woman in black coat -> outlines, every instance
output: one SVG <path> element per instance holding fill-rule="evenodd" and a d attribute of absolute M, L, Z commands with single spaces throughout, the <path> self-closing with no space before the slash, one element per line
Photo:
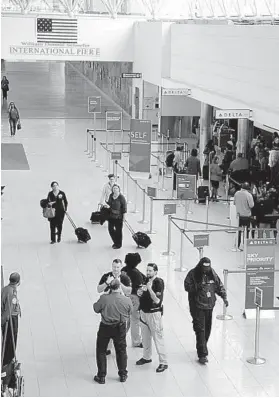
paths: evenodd
<path fill-rule="evenodd" d="M 52 244 L 56 243 L 56 234 L 57 236 L 57 242 L 61 242 L 61 237 L 62 229 L 65 213 L 67 211 L 68 203 L 65 193 L 59 189 L 59 184 L 55 181 L 51 183 L 52 192 L 51 190 L 47 197 L 48 205 L 52 206 L 55 210 L 55 217 L 48 219 L 50 223 L 51 243 Z"/>

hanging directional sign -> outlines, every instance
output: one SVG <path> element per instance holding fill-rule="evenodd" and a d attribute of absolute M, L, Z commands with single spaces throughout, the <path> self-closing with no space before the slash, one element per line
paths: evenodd
<path fill-rule="evenodd" d="M 138 73 L 133 72 L 129 73 L 122 73 L 122 78 L 142 78 L 142 73 Z"/>
<path fill-rule="evenodd" d="M 89 96 L 88 99 L 88 113 L 101 113 L 101 97 L 99 96 Z"/>
<path fill-rule="evenodd" d="M 165 96 L 187 96 L 191 95 L 191 89 L 183 88 L 184 89 L 170 88 L 162 88 L 162 95 Z"/>
<path fill-rule="evenodd" d="M 120 111 L 107 111 L 106 114 L 106 130 L 109 131 L 122 131 L 122 112 Z"/>
<path fill-rule="evenodd" d="M 252 117 L 252 111 L 248 109 L 229 109 L 223 110 L 219 109 L 221 110 L 216 110 L 216 113 L 215 118 L 218 119 L 248 119 Z"/>

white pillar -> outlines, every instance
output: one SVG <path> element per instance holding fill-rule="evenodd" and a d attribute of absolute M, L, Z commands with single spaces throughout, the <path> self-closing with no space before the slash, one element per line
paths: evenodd
<path fill-rule="evenodd" d="M 237 150 L 237 154 L 242 153 L 246 158 L 249 150 L 249 146 L 253 136 L 253 122 L 248 119 L 238 119 L 238 131 Z"/>
<path fill-rule="evenodd" d="M 213 107 L 210 105 L 203 103 L 201 103 L 201 107 L 200 128 L 200 137 L 199 146 L 200 154 L 201 168 L 203 165 L 204 161 L 204 157 L 203 153 L 207 143 L 212 137 L 212 131 L 211 127 L 213 119 Z"/>

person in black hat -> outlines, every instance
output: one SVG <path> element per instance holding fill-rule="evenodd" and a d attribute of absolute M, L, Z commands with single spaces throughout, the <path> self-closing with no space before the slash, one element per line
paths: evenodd
<path fill-rule="evenodd" d="M 140 329 L 140 318 L 139 305 L 140 301 L 137 292 L 139 288 L 143 285 L 145 280 L 145 276 L 136 268 L 141 262 L 141 257 L 139 253 L 128 253 L 125 258 L 125 262 L 126 266 L 122 268 L 122 272 L 126 274 L 131 280 L 132 288 L 130 298 L 133 304 L 133 311 L 131 315 L 131 338 L 133 347 L 143 348 Z"/>
<path fill-rule="evenodd" d="M 105 379 L 107 372 L 107 365 L 106 352 L 110 339 L 112 339 L 114 344 L 119 377 L 120 377 L 120 382 L 125 382 L 128 376 L 127 367 L 127 355 L 126 332 L 126 324 L 133 310 L 133 306 L 130 298 L 123 295 L 119 279 L 114 279 L 110 284 L 110 294 L 103 294 L 93 306 L 95 312 L 101 314 L 101 321 L 97 337 L 96 353 L 98 372 L 93 380 L 100 384 L 105 384 Z"/>
<path fill-rule="evenodd" d="M 219 277 L 215 271 L 211 266 L 211 260 L 204 256 L 199 262 L 196 267 L 189 271 L 184 281 L 184 289 L 188 292 L 188 296 L 190 311 L 193 321 L 193 328 L 196 335 L 196 347 L 199 361 L 202 365 L 209 361 L 207 358 L 208 354 L 207 343 L 210 337 L 212 322 L 212 314 L 216 301 L 216 294 L 222 298 L 226 306 L 228 306 L 227 295 L 226 291 Z"/>
<path fill-rule="evenodd" d="M 3 366 L 7 365 L 13 360 L 15 356 L 13 344 L 13 339 L 15 348 L 17 344 L 18 326 L 18 318 L 21 314 L 21 311 L 19 301 L 17 297 L 17 289 L 20 284 L 20 276 L 16 271 L 10 275 L 9 284 L 2 289 L 1 294 L 1 320 L 2 338 L 2 342 L 6 334 L 6 342 L 3 361 Z"/>

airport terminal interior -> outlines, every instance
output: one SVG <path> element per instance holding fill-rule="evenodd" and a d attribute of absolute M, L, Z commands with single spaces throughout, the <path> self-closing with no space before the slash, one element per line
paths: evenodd
<path fill-rule="evenodd" d="M 1 273 L 2 287 L 1 308 L 2 343 L 1 396 L 63 397 L 161 397 L 279 397 L 279 245 L 277 235 L 279 224 L 279 0 L 234 1 L 126 0 L 27 0 L 2 0 L 1 61 Z M 97 373 L 97 338 L 101 317 L 92 307 L 101 297 L 97 290 L 102 275 L 111 271 L 114 259 L 121 259 L 124 268 L 127 253 L 140 253 L 141 261 L 137 268 L 146 276 L 149 263 L 158 265 L 157 277 L 164 280 L 162 324 L 151 327 L 141 321 L 141 330 L 148 327 L 153 338 L 152 360 L 140 367 L 136 364 L 146 353 L 144 338 L 140 347 L 133 346 L 129 326 L 134 320 L 127 315 L 127 380 L 119 378 L 115 347 L 107 356 L 107 374 L 103 384 L 93 379 Z M 226 295 L 217 296 L 216 305 L 200 312 L 213 311 L 207 355 L 198 355 L 185 278 L 203 257 L 210 259 L 212 267 L 224 285 Z M 123 244 L 113 243 L 108 230 L 111 221 L 92 222 L 89 217 L 105 203 L 102 193 L 112 173 L 127 204 L 123 233 Z M 60 240 L 50 235 L 51 218 L 47 219 L 41 200 L 48 198 L 52 182 L 58 182 L 60 190 L 66 194 L 68 205 Z M 145 248 L 136 244 L 133 232 L 147 233 L 152 242 Z M 157 353 L 160 344 L 164 346 L 168 367 L 158 372 L 158 366 L 165 363 Z M 254 213 L 250 197 L 255 205 L 269 200 L 266 213 Z M 91 239 L 86 242 L 75 234 L 76 227 L 87 229 Z M 147 289 L 143 296 L 148 294 L 155 308 L 160 293 L 154 295 Z M 162 333 L 159 325 L 163 325 L 163 344 L 153 337 Z M 14 318 L 18 319 L 18 331 L 10 327 Z M 239 194 L 245 195 L 245 203 L 238 207 Z M 5 291 L 7 285 L 17 291 L 10 296 Z M 8 363 L 5 349 L 9 346 L 12 352 Z M 193 164 L 201 165 L 193 173 L 190 169 Z M 154 314 L 144 312 L 139 306 L 141 317 Z M 204 285 L 195 283 L 196 292 Z M 17 331 L 16 347 L 12 344 Z M 243 206 L 249 212 L 241 214 Z"/>

